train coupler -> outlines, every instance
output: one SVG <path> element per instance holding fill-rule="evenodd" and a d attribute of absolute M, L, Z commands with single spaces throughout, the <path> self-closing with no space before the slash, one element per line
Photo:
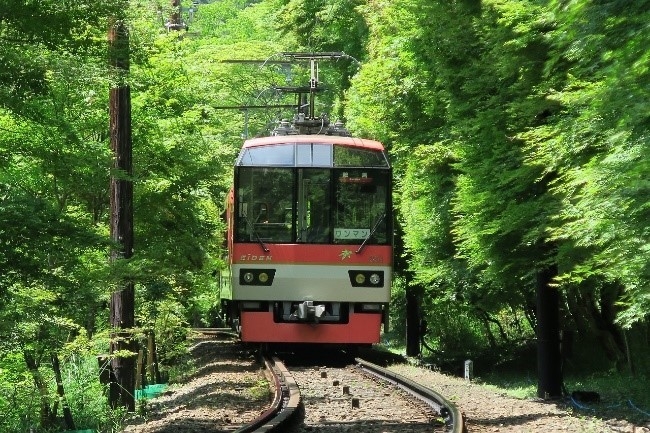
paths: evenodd
<path fill-rule="evenodd" d="M 312 301 L 304 301 L 298 305 L 297 311 L 293 314 L 295 314 L 299 320 L 306 321 L 316 321 L 324 315 L 326 309 L 324 305 L 320 304 L 314 305 Z"/>

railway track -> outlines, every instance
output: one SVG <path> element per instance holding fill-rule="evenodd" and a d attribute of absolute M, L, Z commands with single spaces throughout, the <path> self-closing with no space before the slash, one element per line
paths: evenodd
<path fill-rule="evenodd" d="M 359 359 L 354 362 L 329 362 L 328 366 L 316 366 L 308 361 L 296 361 L 293 356 L 283 355 L 286 360 L 293 362 L 288 367 L 276 357 L 263 357 L 263 369 L 260 368 L 260 359 L 250 347 L 240 345 L 228 329 L 195 329 L 196 343 L 190 351 L 197 362 L 197 371 L 183 380 L 159 398 L 146 402 L 146 414 L 131 419 L 124 431 L 132 433 L 155 433 L 163 431 L 186 432 L 204 431 L 209 432 L 235 431 L 239 433 L 260 432 L 360 432 L 364 433 L 403 432 L 447 432 L 460 433 L 464 424 L 456 408 L 441 396 L 376 365 Z"/>
<path fill-rule="evenodd" d="M 466 429 L 463 416 L 456 406 L 440 394 L 433 390 L 391 371 L 359 358 L 357 358 L 357 362 L 361 369 L 399 387 L 427 404 L 442 417 L 447 431 L 454 433 L 465 433 Z"/>
<path fill-rule="evenodd" d="M 373 432 L 406 431 L 414 433 L 446 432 L 459 433 L 465 431 L 462 416 L 455 406 L 436 392 L 379 366 L 357 358 L 354 366 L 338 367 L 293 367 L 290 372 L 277 358 L 264 359 L 268 371 L 272 372 L 276 393 L 274 402 L 268 410 L 252 423 L 238 430 L 237 433 L 289 431 L 296 432 Z"/>
<path fill-rule="evenodd" d="M 400 415 L 401 421 L 408 425 L 410 431 L 463 433 L 466 429 L 462 415 L 455 405 L 433 390 L 389 370 L 361 358 L 355 358 L 355 367 L 329 368 L 296 368 L 291 371 L 276 357 L 264 357 L 262 360 L 265 366 L 266 375 L 274 390 L 274 397 L 269 407 L 253 421 L 237 429 L 238 433 L 287 431 L 289 429 L 298 432 L 302 430 L 318 431 L 317 424 L 327 425 L 327 432 L 338 422 L 330 418 L 318 407 L 326 403 L 334 407 L 334 413 L 343 414 L 340 424 L 350 427 L 354 422 L 354 415 L 366 415 L 369 408 L 361 408 L 362 403 L 371 405 L 372 419 L 376 424 L 391 424 L 396 421 L 391 418 L 395 411 L 389 410 L 385 420 L 378 423 L 376 401 L 384 401 L 395 398 L 402 402 L 408 402 L 411 397 L 422 403 L 419 409 L 408 416 Z M 207 336 L 218 337 L 236 337 L 229 328 L 202 328 L 195 331 Z M 362 374 L 380 382 L 374 390 L 367 384 L 363 385 Z M 358 421 L 363 428 L 373 423 L 366 419 Z M 301 396 L 301 386 L 304 393 L 311 389 L 312 395 Z M 393 396 L 395 390 L 402 390 L 405 395 Z M 294 377 L 295 373 L 300 379 L 300 387 Z M 314 425 L 309 425 L 311 418 L 316 418 Z M 315 417 L 307 412 L 317 412 Z M 395 406 L 391 402 L 387 406 Z"/>
<path fill-rule="evenodd" d="M 274 430 L 289 433 L 298 433 L 302 431 L 335 433 L 341 431 L 358 433 L 429 432 L 461 432 L 465 426 L 472 432 L 506 432 L 539 431 L 592 432 L 650 431 L 650 425 L 622 427 L 618 419 L 601 419 L 573 413 L 561 404 L 515 399 L 455 377 L 399 364 L 389 367 L 391 371 L 442 392 L 446 396 L 452 396 L 468 415 L 466 422 L 441 396 L 432 395 L 433 407 L 413 402 L 412 397 L 404 396 L 404 410 L 393 396 L 399 393 L 411 393 L 395 383 L 383 384 L 376 379 L 376 386 L 365 377 L 370 374 L 365 368 L 339 363 L 336 369 L 331 361 L 328 366 L 289 367 L 289 372 L 276 387 L 274 378 L 266 379 L 255 351 L 250 347 L 242 346 L 229 330 L 215 329 L 204 333 L 194 333 L 194 344 L 190 350 L 196 368 L 184 377 L 178 377 L 161 396 L 138 403 L 138 410 L 123 422 L 124 433 L 162 433 L 231 432 L 246 428 L 252 431 L 273 431 L 273 415 L 262 421 L 261 413 L 271 414 L 276 401 L 282 401 L 280 408 L 288 406 L 292 394 L 285 391 L 278 396 L 274 391 L 293 381 L 298 386 L 300 397 L 293 391 L 293 401 L 299 398 L 301 403 L 291 416 L 284 415 L 290 423 Z M 376 358 L 374 353 L 362 351 L 363 357 L 383 366 L 386 359 Z M 377 401 L 387 402 L 388 412 L 382 412 L 374 406 Z M 322 350 L 312 357 L 322 360 L 329 351 Z M 353 398 L 358 399 L 358 407 L 352 408 Z M 388 374 L 390 381 L 396 376 Z"/>

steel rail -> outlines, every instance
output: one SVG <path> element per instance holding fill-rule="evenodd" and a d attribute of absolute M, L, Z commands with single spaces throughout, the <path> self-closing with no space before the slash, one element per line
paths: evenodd
<path fill-rule="evenodd" d="M 227 337 L 238 338 L 238 334 L 230 328 L 191 328 L 194 332 L 208 336 L 223 336 Z"/>
<path fill-rule="evenodd" d="M 444 418 L 448 431 L 452 433 L 463 433 L 467 432 L 462 414 L 456 406 L 441 395 L 433 390 L 389 370 L 359 358 L 354 358 L 358 365 L 362 370 L 372 375 L 395 385 L 406 391 L 427 404 Z"/>
<path fill-rule="evenodd" d="M 271 375 L 274 385 L 275 393 L 273 401 L 268 409 L 252 422 L 236 430 L 235 433 L 256 433 L 281 431 L 298 408 L 301 400 L 299 389 L 294 379 L 281 361 L 276 358 L 269 359 L 265 357 L 264 362 L 266 367 L 266 371 Z"/>

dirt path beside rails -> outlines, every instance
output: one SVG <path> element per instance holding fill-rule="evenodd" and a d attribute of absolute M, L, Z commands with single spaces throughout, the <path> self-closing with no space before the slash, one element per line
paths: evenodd
<path fill-rule="evenodd" d="M 216 341 L 208 339 L 198 341 L 190 350 L 197 368 L 196 372 L 179 383 L 173 384 L 161 395 L 147 401 L 145 407 L 140 400 L 137 413 L 128 419 L 124 433 L 202 433 L 231 431 L 244 424 L 252 421 L 269 406 L 269 387 L 259 364 L 252 355 L 248 355 L 233 341 Z"/>
<path fill-rule="evenodd" d="M 395 372 L 435 390 L 456 404 L 467 420 L 468 433 L 536 433 L 540 432 L 549 433 L 555 432 L 570 433 L 650 433 L 650 420 L 644 425 L 634 425 L 624 420 L 614 419 L 603 419 L 589 416 L 583 412 L 576 412 L 562 401 L 523 400 L 500 394 L 477 384 L 455 377 L 428 370 L 407 365 L 396 365 L 389 368 Z"/>

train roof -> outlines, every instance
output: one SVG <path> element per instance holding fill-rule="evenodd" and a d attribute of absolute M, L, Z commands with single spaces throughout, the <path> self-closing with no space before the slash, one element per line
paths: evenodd
<path fill-rule="evenodd" d="M 262 146 L 268 146 L 278 144 L 286 144 L 290 143 L 303 144 L 310 144 L 314 143 L 321 144 L 333 144 L 351 147 L 355 147 L 370 150 L 384 151 L 384 146 L 379 142 L 374 140 L 345 136 L 323 135 L 283 135 L 279 136 L 274 136 L 255 138 L 247 140 L 243 143 L 243 148 L 248 148 Z"/>
<path fill-rule="evenodd" d="M 284 135 L 250 139 L 245 141 L 235 164 L 239 166 L 284 167 L 340 167 L 391 168 L 382 144 L 376 141 L 346 136 L 296 134 L 298 135 Z"/>

